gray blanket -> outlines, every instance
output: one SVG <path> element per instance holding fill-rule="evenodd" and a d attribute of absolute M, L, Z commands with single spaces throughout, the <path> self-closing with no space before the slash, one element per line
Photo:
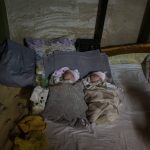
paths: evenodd
<path fill-rule="evenodd" d="M 76 119 L 79 118 L 86 118 L 86 114 L 85 113 L 87 109 L 87 106 L 84 100 L 84 96 L 82 83 L 80 82 L 74 85 L 70 84 L 63 84 L 52 86 L 50 88 L 49 96 L 47 102 L 43 115 L 46 119 L 55 121 L 60 122 L 65 122 L 63 121 L 71 122 Z"/>

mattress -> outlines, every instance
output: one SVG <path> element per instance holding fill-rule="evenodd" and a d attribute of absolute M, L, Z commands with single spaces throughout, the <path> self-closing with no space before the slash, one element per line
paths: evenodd
<path fill-rule="evenodd" d="M 97 125 L 93 124 L 87 129 L 76 129 L 71 127 L 56 123 L 46 120 L 48 126 L 45 132 L 48 138 L 49 144 L 49 149 L 64 150 L 150 150 L 150 132 L 148 124 L 150 119 L 148 116 L 150 116 L 149 111 L 150 110 L 149 103 L 150 97 L 148 97 L 150 92 L 150 87 L 144 76 L 141 65 L 133 64 L 120 64 L 122 65 L 116 64 L 118 65 L 111 65 L 112 76 L 116 85 L 122 89 L 120 93 L 121 98 L 122 102 L 119 108 L 119 118 L 115 121 L 109 124 Z M 142 87 L 140 92 L 137 88 L 136 92 L 136 87 Z M 133 87 L 127 90 L 126 89 L 129 85 Z M 135 86 L 135 92 L 134 90 Z M 133 89 L 133 93 L 132 92 Z"/>

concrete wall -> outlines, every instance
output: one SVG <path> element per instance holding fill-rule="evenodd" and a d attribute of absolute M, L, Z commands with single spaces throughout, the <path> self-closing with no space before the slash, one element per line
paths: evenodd
<path fill-rule="evenodd" d="M 108 5 L 106 16 L 103 33 L 101 44 L 103 46 L 119 45 L 132 43 L 136 43 L 142 20 L 144 12 L 146 5 L 147 0 L 109 0 Z"/>
<path fill-rule="evenodd" d="M 5 0 L 8 18 L 11 39 L 21 42 L 24 37 L 46 37 L 51 38 L 60 36 L 68 34 L 75 34 L 76 37 L 85 38 L 93 38 L 98 4 L 98 0 L 13 0 Z M 104 27 L 101 44 L 103 46 L 119 45 L 131 43 L 136 43 L 143 16 L 146 5 L 147 0 L 109 0 L 108 5 Z"/>
<path fill-rule="evenodd" d="M 5 0 L 8 18 L 10 33 L 11 39 L 21 42 L 24 37 L 46 37 L 51 38 L 60 36 L 68 34 L 75 34 L 76 37 L 86 37 L 93 38 L 94 31 L 95 27 L 95 23 L 97 11 L 97 8 L 98 0 L 13 0 Z"/>

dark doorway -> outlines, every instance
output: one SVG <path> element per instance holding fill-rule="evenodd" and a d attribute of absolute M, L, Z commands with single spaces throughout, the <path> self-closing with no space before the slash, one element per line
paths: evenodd
<path fill-rule="evenodd" d="M 1 43 L 5 40 L 9 38 L 9 30 L 7 18 L 6 9 L 5 5 L 4 0 L 0 0 L 0 43 Z"/>

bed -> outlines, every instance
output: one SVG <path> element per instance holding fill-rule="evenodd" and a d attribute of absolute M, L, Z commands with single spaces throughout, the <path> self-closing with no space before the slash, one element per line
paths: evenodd
<path fill-rule="evenodd" d="M 149 115 L 149 107 L 141 107 L 143 102 L 149 103 L 149 97 L 144 101 L 141 96 L 139 100 L 139 97 L 133 94 L 133 96 L 127 92 L 123 92 L 122 99 L 122 103 L 120 107 L 120 115 L 119 119 L 109 125 L 101 125 L 97 126 L 92 124 L 90 131 L 86 130 L 79 130 L 48 121 L 47 120 L 48 127 L 45 132 L 48 138 L 50 149 L 55 149 L 64 150 L 69 149 L 74 150 L 78 149 L 81 150 L 85 149 L 92 150 L 99 150 L 97 149 L 106 150 L 110 149 L 113 150 L 139 150 L 143 149 L 147 150 L 150 148 L 149 139 L 148 127 L 147 123 L 149 118 L 145 117 Z M 135 64 L 121 64 L 116 65 L 111 65 L 111 69 L 113 78 L 115 83 L 120 86 L 125 90 L 126 85 L 124 84 L 128 81 L 134 88 L 131 90 L 137 89 L 134 87 L 140 86 L 142 87 L 143 91 L 149 95 L 150 86 L 149 85 L 145 78 L 142 70 L 141 65 Z M 142 90 L 141 93 L 142 95 Z"/>
<path fill-rule="evenodd" d="M 92 150 L 99 150 L 97 149 L 106 150 L 110 149 L 113 150 L 139 150 L 143 149 L 147 150 L 150 148 L 149 139 L 150 134 L 148 130 L 149 126 L 149 109 L 150 111 L 149 102 L 149 94 L 150 86 L 144 75 L 143 70 L 141 64 L 147 54 L 148 53 L 142 54 L 144 55 L 138 54 L 142 57 L 139 61 L 139 57 L 138 55 L 138 60 L 134 58 L 133 62 L 133 56 L 129 55 L 127 57 L 132 58 L 132 62 L 130 59 L 122 62 L 119 59 L 116 64 L 116 55 L 114 58 L 110 58 L 112 63 L 115 64 L 110 65 L 112 76 L 115 84 L 123 90 L 120 94 L 122 100 L 121 105 L 119 108 L 120 115 L 118 120 L 115 121 L 108 125 L 98 125 L 93 124 L 87 129 L 77 129 L 67 126 L 52 122 L 53 121 L 46 120 L 48 126 L 45 132 L 48 138 L 49 144 L 49 149 L 67 150 L 68 149 L 74 150 L 78 149 L 81 150 L 85 149 Z M 126 54 L 123 58 L 127 58 Z"/>

